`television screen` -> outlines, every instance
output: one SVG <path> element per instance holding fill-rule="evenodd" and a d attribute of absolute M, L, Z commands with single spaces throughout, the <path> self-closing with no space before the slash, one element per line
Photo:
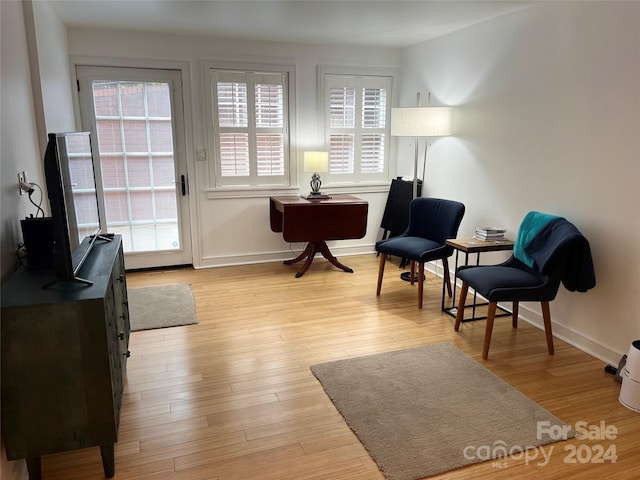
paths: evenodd
<path fill-rule="evenodd" d="M 98 238 L 109 239 L 101 234 L 101 227 L 98 198 L 102 190 L 97 182 L 95 169 L 99 168 L 93 158 L 91 146 L 91 137 L 89 132 L 72 132 L 70 133 L 50 133 L 44 161 L 44 167 L 51 210 L 54 241 L 53 256 L 54 269 L 58 278 L 62 280 L 69 280 L 87 284 L 92 283 L 76 276 Z M 82 243 L 86 237 L 90 237 L 89 241 Z"/>
<path fill-rule="evenodd" d="M 64 194 L 67 211 L 70 245 L 72 250 L 76 249 L 85 237 L 100 234 L 100 218 L 98 206 L 97 192 L 90 136 L 88 132 L 57 134 L 58 156 L 60 160 Z"/>

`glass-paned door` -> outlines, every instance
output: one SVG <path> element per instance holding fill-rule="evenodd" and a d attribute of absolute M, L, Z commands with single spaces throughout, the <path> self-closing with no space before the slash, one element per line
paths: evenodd
<path fill-rule="evenodd" d="M 103 204 L 108 232 L 122 235 L 127 268 L 137 268 L 192 263 L 188 220 L 187 181 L 180 86 L 180 73 L 175 71 L 93 67 L 77 67 L 83 126 L 88 125 L 97 140 L 104 194 Z"/>

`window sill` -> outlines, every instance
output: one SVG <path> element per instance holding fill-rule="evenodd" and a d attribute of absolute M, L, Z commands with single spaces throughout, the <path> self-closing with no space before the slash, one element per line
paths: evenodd
<path fill-rule="evenodd" d="M 374 182 L 376 183 L 371 183 L 336 185 L 327 185 L 326 188 L 320 188 L 323 192 L 339 194 L 342 193 L 349 194 L 372 193 L 388 193 L 390 186 L 390 182 Z"/>
<path fill-rule="evenodd" d="M 239 188 L 229 187 L 224 188 L 210 189 L 205 190 L 207 199 L 257 198 L 267 198 L 272 196 L 305 195 L 308 193 L 308 187 L 255 187 L 249 188 L 243 187 Z M 378 183 L 331 185 L 321 188 L 322 193 L 335 194 L 350 194 L 379 193 L 388 193 L 390 186 L 390 182 L 382 182 Z"/>
<path fill-rule="evenodd" d="M 224 188 L 210 189 L 205 190 L 207 199 L 219 199 L 242 198 L 267 198 L 271 196 L 275 196 L 298 195 L 299 187 L 294 187 L 228 187 Z"/>

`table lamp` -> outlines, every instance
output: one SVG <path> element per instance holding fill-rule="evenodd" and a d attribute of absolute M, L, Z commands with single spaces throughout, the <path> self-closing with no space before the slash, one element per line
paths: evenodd
<path fill-rule="evenodd" d="M 304 172 L 313 172 L 310 183 L 311 188 L 310 197 L 318 197 L 322 196 L 320 189 L 322 183 L 318 172 L 328 172 L 329 163 L 328 156 L 328 152 L 316 151 L 306 151 L 304 154 Z"/>

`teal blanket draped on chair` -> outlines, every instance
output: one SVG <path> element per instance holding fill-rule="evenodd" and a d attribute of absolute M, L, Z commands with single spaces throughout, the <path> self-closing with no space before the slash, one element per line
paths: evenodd
<path fill-rule="evenodd" d="M 514 247 L 513 256 L 528 266 L 534 268 L 534 260 L 525 250 L 531 241 L 547 226 L 553 221 L 562 217 L 535 211 L 530 211 L 525 217 L 520 225 Z"/>

